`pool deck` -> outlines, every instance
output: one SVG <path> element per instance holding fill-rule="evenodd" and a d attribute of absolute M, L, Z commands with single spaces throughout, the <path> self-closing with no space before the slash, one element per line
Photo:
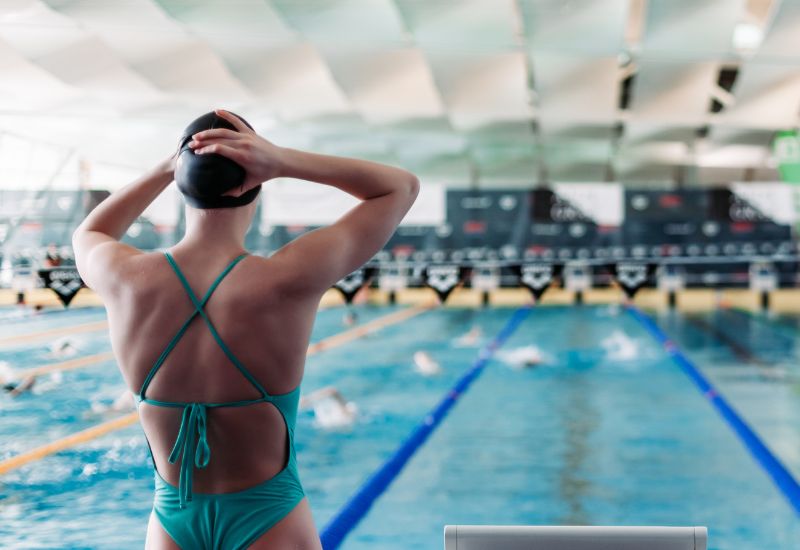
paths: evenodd
<path fill-rule="evenodd" d="M 685 289 L 675 293 L 675 310 L 685 312 L 711 311 L 720 307 L 731 307 L 755 312 L 761 310 L 761 296 L 759 292 L 743 289 Z M 776 313 L 800 313 L 800 289 L 778 289 L 769 292 L 769 311 Z M 488 304 L 494 306 L 514 306 L 526 304 L 532 299 L 530 293 L 525 288 L 504 288 L 488 292 Z M 663 311 L 669 309 L 669 296 L 667 292 L 655 289 L 642 289 L 633 301 L 636 306 L 650 310 Z M 624 303 L 624 294 L 618 287 L 586 290 L 582 294 L 583 303 L 590 305 Z M 433 290 L 425 288 L 410 288 L 394 293 L 395 304 L 416 305 L 428 304 L 436 299 Z M 445 304 L 454 307 L 476 307 L 483 303 L 483 292 L 468 288 L 456 288 Z M 544 294 L 541 301 L 542 305 L 570 305 L 576 302 L 577 292 L 554 287 Z M 37 289 L 26 292 L 27 305 L 57 306 L 61 305 L 54 293 L 47 289 Z M 84 288 L 74 298 L 71 307 L 101 306 L 103 301 L 90 289 Z M 344 301 L 340 293 L 332 289 L 323 296 L 320 304 L 322 308 L 343 305 Z M 367 299 L 370 304 L 382 305 L 390 303 L 390 295 L 387 291 L 371 289 Z M 0 306 L 13 305 L 16 301 L 16 292 L 9 289 L 0 289 Z"/>

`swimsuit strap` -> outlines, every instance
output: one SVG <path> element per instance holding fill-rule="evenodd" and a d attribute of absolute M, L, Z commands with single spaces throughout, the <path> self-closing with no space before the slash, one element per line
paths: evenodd
<path fill-rule="evenodd" d="M 207 437 L 207 408 L 226 407 L 240 407 L 263 402 L 273 403 L 280 412 L 286 424 L 290 443 L 290 462 L 294 460 L 293 433 L 299 390 L 299 386 L 289 393 L 272 397 L 235 356 L 223 341 L 204 310 L 205 305 L 222 280 L 247 254 L 243 254 L 234 259 L 216 279 L 201 300 L 197 298 L 174 259 L 169 253 L 165 252 L 165 256 L 183 286 L 195 309 L 167 345 L 147 375 L 137 398 L 137 402 L 143 402 L 162 407 L 183 408 L 179 432 L 168 460 L 173 464 L 180 460 L 179 484 L 178 488 L 180 509 L 183 509 L 192 498 L 193 474 L 194 468 L 205 468 L 209 462 L 211 453 Z M 202 317 L 215 340 L 228 358 L 242 374 L 261 394 L 261 398 L 219 403 L 179 402 L 155 400 L 146 398 L 145 393 L 154 376 L 197 315 Z M 287 413 L 291 416 L 292 423 L 287 420 Z"/>
<path fill-rule="evenodd" d="M 238 262 L 248 255 L 243 254 L 234 259 L 215 280 L 202 299 L 198 300 L 185 277 L 172 256 L 165 251 L 165 257 L 176 274 L 194 306 L 195 310 L 183 324 L 156 361 L 145 379 L 139 394 L 139 400 L 145 400 L 145 392 L 156 373 L 187 329 L 189 325 L 198 314 L 202 317 L 215 340 L 227 357 L 247 380 L 258 390 L 263 399 L 269 399 L 269 394 L 236 357 L 222 340 L 213 324 L 206 314 L 204 307 L 219 284 Z"/>
<path fill-rule="evenodd" d="M 210 460 L 210 449 L 207 439 L 207 411 L 205 405 L 201 403 L 193 403 L 184 407 L 179 430 L 175 443 L 168 459 L 172 465 L 180 458 L 179 485 L 178 489 L 179 497 L 179 505 L 181 509 L 185 508 L 188 501 L 192 500 L 193 473 L 194 467 L 205 468 Z"/>

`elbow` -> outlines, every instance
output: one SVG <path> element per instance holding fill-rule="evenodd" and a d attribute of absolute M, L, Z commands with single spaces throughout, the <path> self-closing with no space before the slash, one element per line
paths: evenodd
<path fill-rule="evenodd" d="M 409 173 L 408 186 L 408 194 L 412 204 L 416 199 L 419 193 L 420 187 L 420 183 L 418 178 L 413 174 Z"/>
<path fill-rule="evenodd" d="M 77 249 L 82 236 L 85 232 L 85 229 L 83 228 L 83 224 L 80 224 L 73 232 L 71 238 L 71 243 L 74 251 Z"/>

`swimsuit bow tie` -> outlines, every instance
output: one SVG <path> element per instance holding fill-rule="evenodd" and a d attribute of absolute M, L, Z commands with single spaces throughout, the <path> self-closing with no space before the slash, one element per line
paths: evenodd
<path fill-rule="evenodd" d="M 207 414 L 206 405 L 199 403 L 192 403 L 184 407 L 179 432 L 175 443 L 169 458 L 169 463 L 175 464 L 180 456 L 179 499 L 181 508 L 185 508 L 187 502 L 192 500 L 192 488 L 193 466 L 204 469 L 210 461 L 210 449 L 207 439 Z"/>

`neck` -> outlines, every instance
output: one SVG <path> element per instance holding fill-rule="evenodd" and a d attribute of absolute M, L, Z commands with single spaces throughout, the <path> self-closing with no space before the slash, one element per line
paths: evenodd
<path fill-rule="evenodd" d="M 180 244 L 187 246 L 199 246 L 209 252 L 214 252 L 235 249 L 244 251 L 244 239 L 249 226 L 249 217 L 242 214 L 238 208 L 214 209 L 202 210 L 187 208 L 186 213 L 186 232 Z"/>

